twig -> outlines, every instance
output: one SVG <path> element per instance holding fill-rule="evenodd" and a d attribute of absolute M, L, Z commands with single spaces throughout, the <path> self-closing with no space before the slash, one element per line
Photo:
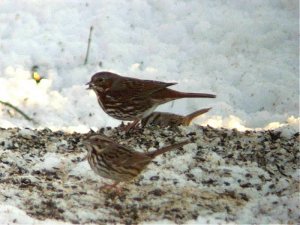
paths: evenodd
<path fill-rule="evenodd" d="M 93 28 L 93 26 L 91 26 L 90 29 L 88 41 L 87 52 L 86 50 L 86 55 L 84 63 L 84 65 L 86 65 L 88 61 L 89 53 L 90 45 L 91 41 L 91 37 Z"/>
<path fill-rule="evenodd" d="M 0 103 L 9 107 L 10 107 L 22 115 L 25 119 L 31 121 L 35 121 L 27 115 L 21 110 L 15 106 L 8 102 L 4 102 L 0 100 Z"/>

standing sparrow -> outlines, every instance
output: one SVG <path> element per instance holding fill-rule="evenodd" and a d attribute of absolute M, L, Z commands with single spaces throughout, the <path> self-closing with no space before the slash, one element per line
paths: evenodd
<path fill-rule="evenodd" d="M 115 187 L 120 182 L 124 182 L 129 181 L 139 175 L 154 158 L 159 155 L 176 148 L 179 148 L 191 142 L 189 141 L 185 141 L 156 150 L 145 153 L 135 151 L 129 148 L 119 144 L 105 136 L 97 134 L 88 137 L 84 142 L 88 149 L 88 153 L 87 158 L 90 165 L 93 171 L 97 174 L 101 176 L 115 181 L 114 185 L 105 185 L 104 188 L 111 187 Z"/>
<path fill-rule="evenodd" d="M 180 125 L 186 126 L 190 125 L 191 121 L 195 118 L 202 114 L 203 114 L 207 112 L 212 108 L 205 108 L 196 111 L 192 113 L 185 116 L 170 113 L 160 112 L 154 112 L 145 118 L 144 117 L 141 121 L 142 128 L 143 127 L 151 125 L 163 127 L 181 126 Z"/>
<path fill-rule="evenodd" d="M 184 98 L 215 98 L 216 96 L 212 94 L 198 93 L 188 93 L 176 91 L 166 87 L 176 84 L 177 83 L 167 83 L 158 81 L 137 79 L 135 78 L 125 77 L 109 72 L 100 72 L 93 75 L 90 82 L 86 83 L 89 85 L 88 89 L 94 90 L 97 96 L 99 104 L 106 113 L 116 119 L 123 120 L 133 121 L 126 129 L 128 132 L 131 128 L 135 127 L 138 122 L 149 115 L 161 104 L 174 100 Z"/>

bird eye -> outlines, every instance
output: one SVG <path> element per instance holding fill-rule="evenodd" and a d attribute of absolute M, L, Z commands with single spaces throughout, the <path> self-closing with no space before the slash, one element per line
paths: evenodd
<path fill-rule="evenodd" d="M 103 78 L 101 78 L 96 81 L 101 84 L 105 82 L 105 79 Z"/>

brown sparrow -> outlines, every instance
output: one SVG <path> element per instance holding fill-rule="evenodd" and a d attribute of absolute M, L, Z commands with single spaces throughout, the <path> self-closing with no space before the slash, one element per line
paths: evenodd
<path fill-rule="evenodd" d="M 89 85 L 88 89 L 94 90 L 97 96 L 99 105 L 109 115 L 116 119 L 123 120 L 134 121 L 129 125 L 127 126 L 126 131 L 128 131 L 132 128 L 135 127 L 140 120 L 148 116 L 160 105 L 173 100 L 184 98 L 215 98 L 217 95 L 202 93 L 189 93 L 177 91 L 167 88 L 177 83 L 168 83 L 151 80 L 145 80 L 121 76 L 110 72 L 100 72 L 93 75 L 90 82 L 86 83 Z"/>
<path fill-rule="evenodd" d="M 202 114 L 203 114 L 207 112 L 212 108 L 203 108 L 205 109 L 198 110 L 192 113 L 185 116 L 178 115 L 176 114 L 161 112 L 154 112 L 147 117 L 142 119 L 141 122 L 142 127 L 148 126 L 151 125 L 163 127 L 181 126 L 180 125 L 186 126 L 190 125 L 191 121 L 195 118 Z"/>
<path fill-rule="evenodd" d="M 153 159 L 157 156 L 173 149 L 179 148 L 191 142 L 189 141 L 185 141 L 156 150 L 144 153 L 135 151 L 125 146 L 119 144 L 103 135 L 97 134 L 88 137 L 84 142 L 88 149 L 88 153 L 87 158 L 89 163 L 91 167 L 94 172 L 102 177 L 110 179 L 116 182 L 112 185 L 105 185 L 104 188 L 111 187 L 115 187 L 120 182 L 125 182 L 129 181 L 139 175 Z"/>

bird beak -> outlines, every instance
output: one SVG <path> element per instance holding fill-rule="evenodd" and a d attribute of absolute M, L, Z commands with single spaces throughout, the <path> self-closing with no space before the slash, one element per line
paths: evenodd
<path fill-rule="evenodd" d="M 89 90 L 93 87 L 91 87 L 91 82 L 87 82 L 89 83 L 86 83 L 86 85 L 90 85 L 85 89 Z"/>

